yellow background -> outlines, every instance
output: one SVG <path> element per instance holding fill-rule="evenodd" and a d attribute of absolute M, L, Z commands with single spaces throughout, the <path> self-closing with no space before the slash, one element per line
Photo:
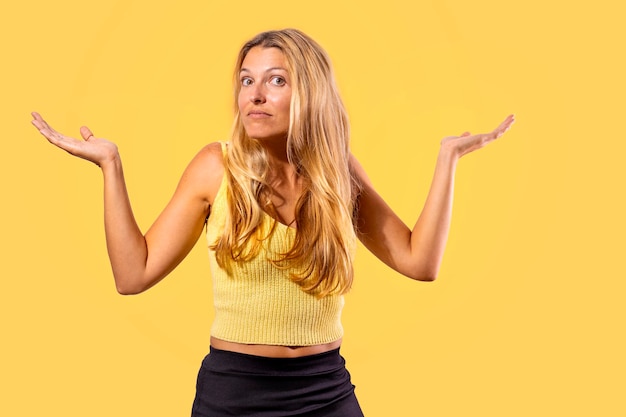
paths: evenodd
<path fill-rule="evenodd" d="M 204 239 L 168 279 L 141 296 L 121 297 L 114 290 L 105 249 L 102 224 L 101 176 L 97 168 L 51 147 L 29 124 L 29 111 L 38 110 L 59 130 L 76 136 L 82 123 L 120 145 L 135 213 L 144 231 L 167 202 L 185 165 L 205 143 L 227 138 L 231 120 L 231 72 L 239 45 L 261 30 L 297 26 L 319 41 L 331 55 L 353 126 L 353 149 L 381 193 L 408 224 L 413 224 L 426 195 L 441 136 L 490 130 L 512 111 L 519 120 L 499 142 L 460 161 L 452 231 L 439 280 L 431 284 L 413 282 L 389 270 L 360 247 L 356 285 L 346 301 L 344 354 L 366 416 L 626 416 L 625 268 L 624 137 L 624 10 L 614 1 L 577 2 L 456 0 L 362 2 L 320 0 L 301 5 L 294 1 L 254 2 L 110 0 L 96 2 L 35 0 L 4 5 L 0 18 L 2 154 L 1 277 L 0 416 L 189 416 L 197 369 L 207 350 L 212 313 L 210 284 Z"/>

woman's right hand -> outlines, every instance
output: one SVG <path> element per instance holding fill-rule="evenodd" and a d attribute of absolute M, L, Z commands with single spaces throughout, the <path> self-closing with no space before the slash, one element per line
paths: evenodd
<path fill-rule="evenodd" d="M 84 126 L 79 129 L 83 140 L 79 140 L 62 134 L 53 129 L 37 112 L 32 113 L 33 118 L 32 123 L 49 142 L 58 147 L 73 155 L 92 162 L 101 167 L 103 167 L 119 158 L 118 147 L 113 143 L 104 139 L 94 137 L 90 129 Z"/>

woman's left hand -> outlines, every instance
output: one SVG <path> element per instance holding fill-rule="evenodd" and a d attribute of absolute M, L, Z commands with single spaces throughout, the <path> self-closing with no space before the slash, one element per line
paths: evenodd
<path fill-rule="evenodd" d="M 507 131 L 515 120 L 514 115 L 509 115 L 498 127 L 491 132 L 487 133 L 472 135 L 468 132 L 466 132 L 459 136 L 451 136 L 444 138 L 441 142 L 442 150 L 450 151 L 457 159 L 467 154 L 483 147 L 500 137 Z"/>

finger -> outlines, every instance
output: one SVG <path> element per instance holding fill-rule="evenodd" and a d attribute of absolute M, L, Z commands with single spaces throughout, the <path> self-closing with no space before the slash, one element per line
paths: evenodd
<path fill-rule="evenodd" d="M 32 121 L 32 123 L 47 140 L 52 143 L 63 148 L 62 144 L 68 142 L 75 140 L 67 137 L 56 131 L 48 126 L 43 119 L 39 118 Z"/>
<path fill-rule="evenodd" d="M 48 140 L 52 144 L 60 148 L 73 155 L 79 155 L 84 147 L 85 143 L 74 138 L 68 137 L 55 132 L 51 133 L 45 129 L 42 133 Z"/>
<path fill-rule="evenodd" d="M 67 139 L 62 135 L 55 131 L 51 131 L 51 130 L 47 128 L 44 128 L 39 130 L 41 134 L 45 137 L 52 143 L 58 146 L 63 142 Z"/>
<path fill-rule="evenodd" d="M 31 122 L 43 135 L 43 130 L 50 131 L 52 130 L 44 123 L 38 120 L 32 120 Z"/>
<path fill-rule="evenodd" d="M 42 116 L 37 112 L 33 112 L 35 111 L 31 112 L 32 117 L 37 120 L 43 120 Z"/>
<path fill-rule="evenodd" d="M 80 132 L 83 139 L 87 141 L 92 137 L 93 137 L 93 134 L 89 128 L 85 126 L 83 126 L 80 128 Z"/>
<path fill-rule="evenodd" d="M 460 136 L 461 137 L 471 136 L 470 135 L 472 134 L 468 131 L 463 132 Z"/>
<path fill-rule="evenodd" d="M 32 124 L 39 129 L 43 128 L 45 122 L 44 122 L 42 117 L 36 112 L 32 112 L 31 114 L 33 118 L 31 121 Z"/>
<path fill-rule="evenodd" d="M 515 120 L 515 116 L 512 114 L 511 114 L 501 123 L 500 127 L 506 130 L 513 124 Z"/>
<path fill-rule="evenodd" d="M 510 114 L 493 132 L 495 134 L 496 138 L 498 138 L 504 134 L 511 126 L 514 123 L 515 119 L 514 114 Z"/>
<path fill-rule="evenodd" d="M 39 120 L 33 119 L 31 122 L 36 128 L 40 130 L 43 129 L 43 126 Z"/>
<path fill-rule="evenodd" d="M 50 141 L 50 142 L 55 143 L 62 139 L 62 135 L 49 127 L 46 123 L 39 120 L 33 120 L 32 123 L 44 137 Z"/>
<path fill-rule="evenodd" d="M 40 114 L 36 112 L 32 112 L 33 119 L 33 123 L 37 122 L 37 124 L 43 125 L 47 125 L 47 124 Z"/>
<path fill-rule="evenodd" d="M 38 113 L 34 112 L 32 114 L 34 118 L 31 123 L 41 131 L 44 129 L 50 130 L 48 131 L 52 132 L 57 132 L 52 128 L 51 128 L 45 120 Z"/>

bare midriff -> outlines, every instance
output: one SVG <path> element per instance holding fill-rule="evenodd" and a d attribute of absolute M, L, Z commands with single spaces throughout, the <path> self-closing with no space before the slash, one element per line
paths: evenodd
<path fill-rule="evenodd" d="M 341 339 L 330 343 L 307 346 L 282 346 L 255 344 L 245 344 L 225 341 L 211 336 L 210 345 L 217 349 L 265 357 L 284 358 L 289 358 L 313 355 L 322 353 L 339 348 L 341 344 Z"/>

